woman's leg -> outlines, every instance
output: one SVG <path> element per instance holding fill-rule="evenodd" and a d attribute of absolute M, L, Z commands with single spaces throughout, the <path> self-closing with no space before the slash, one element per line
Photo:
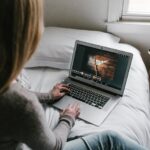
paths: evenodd
<path fill-rule="evenodd" d="M 66 143 L 63 150 L 89 150 L 85 143 L 84 142 L 81 138 L 80 138 L 73 140 Z"/>
<path fill-rule="evenodd" d="M 82 138 L 68 142 L 67 143 L 64 148 L 64 150 L 146 150 L 146 149 L 135 142 L 126 138 L 124 138 L 118 134 L 114 132 L 110 131 L 107 131 L 103 132 L 86 136 Z"/>

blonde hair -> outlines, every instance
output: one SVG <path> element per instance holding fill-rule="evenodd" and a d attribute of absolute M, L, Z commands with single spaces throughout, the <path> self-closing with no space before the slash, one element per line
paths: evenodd
<path fill-rule="evenodd" d="M 29 59 L 36 49 L 38 43 L 41 36 L 42 31 L 43 19 L 43 5 L 42 0 L 1 0 L 0 11 L 0 93 L 4 92 L 9 86 L 11 83 L 17 76 L 20 72 L 27 60 Z"/>

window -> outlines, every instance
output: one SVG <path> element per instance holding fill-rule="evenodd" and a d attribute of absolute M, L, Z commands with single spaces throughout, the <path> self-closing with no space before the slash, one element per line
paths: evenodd
<path fill-rule="evenodd" d="M 150 0 L 108 0 L 108 22 L 113 22 L 122 20 L 129 21 L 150 21 Z"/>
<path fill-rule="evenodd" d="M 122 19 L 131 19 L 135 20 L 133 19 L 142 20 L 140 19 L 146 20 L 146 19 L 150 20 L 150 0 L 124 0 L 123 6 Z"/>

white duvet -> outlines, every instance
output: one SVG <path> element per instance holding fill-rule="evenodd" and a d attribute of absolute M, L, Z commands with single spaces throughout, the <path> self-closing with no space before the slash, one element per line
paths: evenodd
<path fill-rule="evenodd" d="M 126 44 L 120 44 L 116 43 L 111 47 L 115 48 L 133 53 L 134 54 L 126 85 L 124 94 L 120 102 L 117 106 L 104 121 L 99 127 L 95 127 L 94 125 L 88 124 L 85 122 L 78 119 L 70 134 L 70 137 L 85 135 L 89 133 L 98 132 L 105 130 L 112 130 L 117 132 L 132 139 L 141 144 L 149 148 L 150 150 L 150 113 L 149 92 L 148 75 L 144 64 L 138 50 L 131 46 Z M 64 70 L 60 70 L 49 68 L 35 68 L 33 69 L 27 69 L 24 71 L 29 80 L 31 84 L 31 90 L 42 92 L 48 91 L 57 83 L 63 80 L 68 75 L 68 71 Z M 48 121 L 52 128 L 56 125 L 59 117 L 59 113 L 51 107 L 46 110 L 46 116 Z"/>

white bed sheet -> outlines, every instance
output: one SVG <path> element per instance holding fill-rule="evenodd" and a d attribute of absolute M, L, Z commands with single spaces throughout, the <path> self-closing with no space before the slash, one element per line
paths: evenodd
<path fill-rule="evenodd" d="M 148 75 L 144 64 L 140 55 L 139 51 L 133 47 L 129 45 L 125 44 L 116 44 L 112 47 L 119 49 L 131 52 L 134 54 L 125 89 L 124 95 L 121 100 L 119 104 L 115 108 L 99 127 L 96 127 L 81 120 L 77 120 L 75 125 L 70 133 L 70 137 L 80 136 L 95 132 L 100 132 L 106 130 L 112 130 L 117 132 L 132 139 L 141 144 L 149 148 L 150 150 L 150 113 L 149 92 Z M 34 68 L 32 69 L 25 69 L 25 73 L 28 77 L 29 81 L 31 84 L 31 90 L 40 92 L 44 92 L 48 91 L 57 83 L 63 80 L 68 75 L 68 71 L 49 68 Z M 47 119 L 52 128 L 56 125 L 59 117 L 58 111 L 52 108 L 46 109 L 46 115 Z"/>

